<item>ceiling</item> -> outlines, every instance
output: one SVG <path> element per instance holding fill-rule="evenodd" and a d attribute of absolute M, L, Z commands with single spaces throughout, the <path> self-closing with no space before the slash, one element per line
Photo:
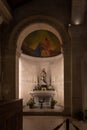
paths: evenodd
<path fill-rule="evenodd" d="M 6 0 L 9 5 L 11 7 L 11 9 L 14 9 L 19 7 L 30 2 L 35 2 L 36 0 Z M 58 5 L 62 4 L 63 5 L 65 2 L 67 7 L 71 9 L 71 2 L 72 0 L 53 0 L 54 2 L 59 3 L 57 4 Z M 37 0 L 38 1 L 38 0 Z M 47 2 L 47 1 L 46 1 Z"/>
<path fill-rule="evenodd" d="M 32 0 L 6 0 L 9 5 L 13 11 L 15 8 L 17 8 L 27 3 L 32 2 Z"/>
<path fill-rule="evenodd" d="M 9 22 L 12 17 L 11 16 L 14 12 L 16 10 L 19 8 L 27 5 L 29 7 L 27 8 L 32 8 L 33 10 L 33 4 L 35 7 L 35 4 L 38 8 L 38 3 L 40 8 L 41 8 L 40 5 L 41 3 L 43 4 L 41 5 L 42 7 L 44 2 L 46 6 L 46 2 L 49 6 L 49 2 L 51 1 L 51 3 L 56 4 L 56 8 L 59 9 L 61 8 L 61 10 L 59 11 L 63 12 L 66 8 L 67 12 L 67 16 L 71 19 L 72 24 L 80 24 L 84 22 L 86 14 L 87 14 L 87 8 L 86 10 L 87 4 L 87 0 L 43 0 L 45 1 L 37 0 L 2 0 L 4 1 L 0 1 L 0 16 L 1 14 L 4 18 L 6 22 L 7 19 Z M 12 12 L 10 13 L 11 12 L 6 9 L 8 9 L 7 6 L 8 4 L 8 8 L 9 6 Z M 4 6 L 5 4 L 6 6 L 6 7 Z"/>
<path fill-rule="evenodd" d="M 81 24 L 83 21 L 85 17 L 86 11 L 87 0 L 51 0 L 51 2 L 55 3 L 57 8 L 61 8 L 61 12 L 62 12 L 64 7 L 67 11 L 67 16 L 71 18 L 73 20 L 71 20 L 73 24 Z M 10 7 L 12 11 L 14 11 L 18 8 L 24 5 L 27 5 L 32 4 L 30 5 L 34 4 L 41 3 L 41 0 L 4 0 L 7 1 L 7 2 Z M 46 0 L 42 1 L 42 3 L 47 3 L 47 5 L 49 1 L 50 3 L 50 0 L 48 0 L 44 1 Z M 78 21 L 79 20 L 81 21 Z"/>

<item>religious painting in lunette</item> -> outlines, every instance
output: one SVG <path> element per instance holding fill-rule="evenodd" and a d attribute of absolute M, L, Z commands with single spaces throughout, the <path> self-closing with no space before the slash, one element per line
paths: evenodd
<path fill-rule="evenodd" d="M 36 30 L 38 31 L 34 31 L 29 34 L 24 40 L 22 46 L 22 50 L 25 54 L 36 57 L 41 57 L 43 58 L 46 57 L 44 58 L 48 57 L 52 57 L 57 55 L 61 53 L 61 45 L 60 40 L 57 38 L 58 37 L 51 32 L 46 30 Z"/>

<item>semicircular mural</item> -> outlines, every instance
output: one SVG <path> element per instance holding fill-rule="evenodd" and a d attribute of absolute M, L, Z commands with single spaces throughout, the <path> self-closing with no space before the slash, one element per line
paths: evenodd
<path fill-rule="evenodd" d="M 31 32 L 24 40 L 22 44 L 22 48 L 21 48 L 23 53 L 24 53 L 31 56 L 36 57 L 43 57 L 41 58 L 51 57 L 55 56 L 61 53 L 61 45 L 60 41 L 52 32 L 45 30 L 36 30 L 38 31 Z"/>

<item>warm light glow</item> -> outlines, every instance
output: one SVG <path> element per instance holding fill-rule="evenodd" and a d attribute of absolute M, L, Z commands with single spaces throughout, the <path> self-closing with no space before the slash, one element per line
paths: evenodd
<path fill-rule="evenodd" d="M 52 84 L 56 91 L 55 99 L 58 100 L 58 104 L 61 104 L 59 105 L 64 106 L 64 67 L 63 54 L 60 55 L 55 58 L 48 58 L 49 60 L 41 58 L 36 59 L 36 58 L 24 55 L 25 54 L 22 54 L 19 60 L 19 98 L 23 98 L 23 104 L 25 105 L 28 100 L 30 97 L 31 96 L 30 93 L 35 87 L 36 84 L 37 86 L 37 76 L 39 76 L 41 69 L 41 68 L 45 67 L 47 71 L 47 76 L 50 77 L 50 73 L 51 75 L 51 86 Z M 47 79 L 49 82 L 49 78 Z M 52 72 L 49 72 L 50 71 Z"/>
<path fill-rule="evenodd" d="M 75 22 L 75 25 L 79 25 L 80 24 L 80 20 L 78 18 Z"/>
<path fill-rule="evenodd" d="M 74 17 L 72 21 L 72 22 L 74 25 L 78 25 L 82 23 L 82 19 L 79 17 Z"/>
<path fill-rule="evenodd" d="M 69 27 L 71 27 L 71 24 L 68 24 Z"/>

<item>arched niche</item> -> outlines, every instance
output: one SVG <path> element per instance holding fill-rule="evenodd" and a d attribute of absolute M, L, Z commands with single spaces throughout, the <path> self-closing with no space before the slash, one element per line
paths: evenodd
<path fill-rule="evenodd" d="M 70 115 L 72 111 L 71 106 L 72 108 L 72 99 L 71 95 L 72 91 L 71 78 L 71 45 L 69 36 L 64 27 L 62 24 L 53 18 L 47 16 L 43 16 L 37 15 L 39 16 L 32 16 L 26 19 L 16 26 L 13 31 L 11 35 L 10 41 L 9 43 L 9 47 L 12 46 L 15 46 L 16 50 L 15 49 L 16 54 L 15 52 L 16 59 L 14 60 L 16 60 L 15 71 L 16 69 L 15 78 L 16 76 L 15 85 L 16 83 L 15 88 L 16 98 L 20 97 L 18 96 L 19 90 L 18 86 L 19 84 L 19 76 L 18 72 L 19 68 L 18 63 L 19 65 L 19 59 L 21 52 L 21 46 L 24 39 L 32 30 L 34 31 L 40 28 L 43 29 L 45 29 L 54 33 L 59 38 L 62 45 L 62 50 L 64 58 L 64 109 L 63 113 L 67 115 Z M 13 42 L 13 45 L 12 44 Z"/>

